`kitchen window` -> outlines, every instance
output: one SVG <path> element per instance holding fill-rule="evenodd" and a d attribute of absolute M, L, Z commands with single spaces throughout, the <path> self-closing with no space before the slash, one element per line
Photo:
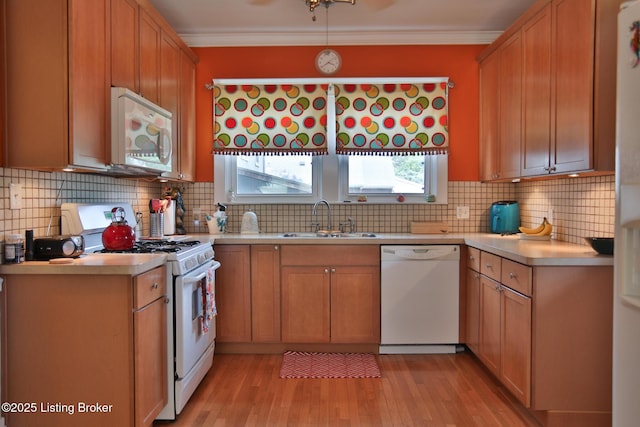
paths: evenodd
<path fill-rule="evenodd" d="M 307 156 L 303 155 L 277 156 L 256 155 L 252 156 L 214 156 L 214 189 L 217 200 L 241 203 L 312 203 L 321 198 L 334 202 L 341 201 L 356 202 L 360 196 L 366 196 L 369 203 L 396 203 L 401 194 L 406 203 L 424 203 L 428 195 L 433 195 L 437 204 L 447 204 L 448 155 L 402 156 L 350 156 L 331 154 L 325 156 Z"/>
<path fill-rule="evenodd" d="M 402 152 L 389 152 L 385 155 L 374 155 L 364 152 L 350 154 L 342 146 L 336 151 L 336 98 L 332 79 L 311 79 L 302 81 L 297 79 L 293 84 L 304 85 L 321 85 L 328 87 L 326 99 L 326 136 L 325 155 L 298 153 L 288 153 L 284 155 L 263 154 L 257 150 L 248 154 L 230 155 L 214 154 L 214 189 L 217 199 L 240 203 L 311 203 L 321 198 L 334 202 L 354 202 L 365 198 L 370 203 L 395 203 L 399 201 L 414 203 L 434 202 L 440 204 L 447 204 L 447 159 L 446 148 L 431 152 L 406 154 Z M 245 89 L 251 85 L 260 85 L 256 91 L 263 87 L 267 90 L 268 85 L 279 84 L 285 87 L 282 79 L 263 81 L 219 81 L 215 84 L 240 85 Z M 396 79 L 376 79 L 376 83 L 394 87 L 401 92 L 408 86 L 421 88 L 425 79 L 414 79 L 414 85 L 399 85 Z M 342 79 L 336 91 L 344 95 L 364 79 Z M 345 97 L 341 95 L 341 109 Z M 435 87 L 434 82 L 424 86 Z M 236 104 L 227 101 L 227 106 Z M 444 84 L 440 78 L 440 88 Z M 253 95 L 248 93 L 247 100 Z M 400 79 L 404 82 L 412 79 Z"/>

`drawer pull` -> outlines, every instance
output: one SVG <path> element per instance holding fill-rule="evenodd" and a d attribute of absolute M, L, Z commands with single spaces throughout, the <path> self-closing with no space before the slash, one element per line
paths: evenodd
<path fill-rule="evenodd" d="M 509 278 L 511 279 L 515 279 L 517 277 L 515 273 L 511 272 L 509 274 Z"/>
<path fill-rule="evenodd" d="M 474 261 L 475 259 L 473 255 L 470 255 L 469 257 L 470 261 Z"/>
<path fill-rule="evenodd" d="M 494 268 L 492 266 L 492 264 L 487 263 L 486 266 L 486 268 L 490 269 Z"/>
<path fill-rule="evenodd" d="M 154 282 L 152 286 L 152 289 L 158 289 L 159 285 L 157 282 Z"/>

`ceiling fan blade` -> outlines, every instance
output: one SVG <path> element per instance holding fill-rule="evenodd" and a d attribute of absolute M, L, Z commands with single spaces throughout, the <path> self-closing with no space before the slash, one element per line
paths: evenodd
<path fill-rule="evenodd" d="M 267 6 L 273 3 L 274 3 L 275 0 L 249 0 L 249 3 L 253 5 L 262 6 Z"/>
<path fill-rule="evenodd" d="M 389 7 L 397 1 L 395 0 L 358 0 L 361 2 L 365 4 L 366 6 L 379 10 L 385 9 Z"/>

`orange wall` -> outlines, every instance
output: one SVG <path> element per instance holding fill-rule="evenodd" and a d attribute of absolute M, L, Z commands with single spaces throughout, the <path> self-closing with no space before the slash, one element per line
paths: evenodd
<path fill-rule="evenodd" d="M 403 46 L 343 46 L 333 47 L 342 55 L 343 69 L 333 77 L 449 77 L 455 84 L 449 95 L 449 126 L 450 136 L 449 181 L 477 181 L 479 177 L 478 164 L 479 113 L 478 66 L 474 58 L 484 49 L 485 45 L 435 46 Z M 199 183 L 213 181 L 212 140 L 212 93 L 204 87 L 213 79 L 226 78 L 291 78 L 320 77 L 314 66 L 315 57 L 321 48 L 317 46 L 302 46 L 298 47 L 260 47 L 192 48 L 200 60 L 196 72 L 196 110 L 197 166 L 196 179 Z"/>

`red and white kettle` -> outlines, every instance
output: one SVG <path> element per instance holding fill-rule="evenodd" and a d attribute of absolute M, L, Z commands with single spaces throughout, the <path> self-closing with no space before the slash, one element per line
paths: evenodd
<path fill-rule="evenodd" d="M 125 218 L 125 210 L 121 207 L 116 207 L 112 209 L 111 214 L 112 223 L 107 227 L 105 229 L 102 234 L 102 241 L 104 248 L 108 250 L 119 251 L 128 250 L 132 249 L 136 240 L 135 230 L 130 226 L 128 224 Z"/>

